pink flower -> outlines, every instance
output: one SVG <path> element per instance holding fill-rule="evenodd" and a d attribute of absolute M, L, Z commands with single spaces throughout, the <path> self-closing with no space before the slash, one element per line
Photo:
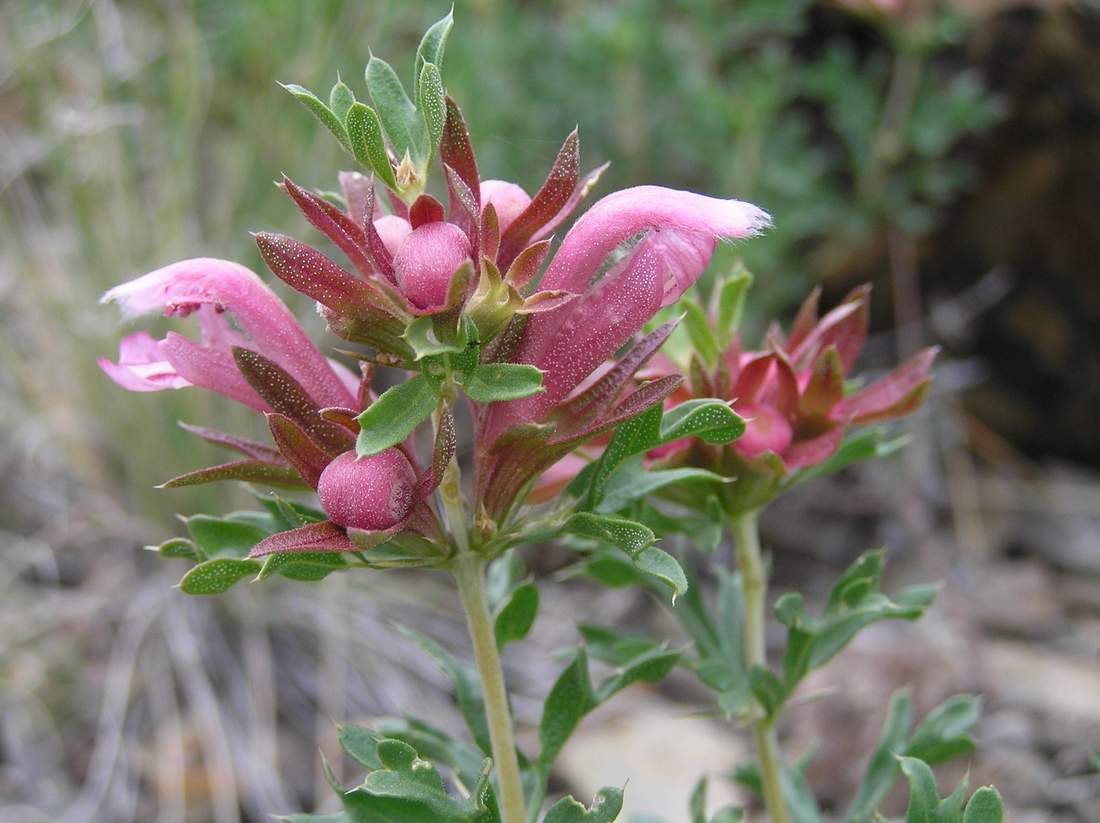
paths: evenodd
<path fill-rule="evenodd" d="M 264 412 L 270 408 L 249 384 L 235 364 L 232 349 L 238 347 L 254 350 L 278 365 L 294 378 L 320 406 L 351 406 L 355 404 L 354 379 L 344 370 L 338 371 L 313 344 L 281 300 L 251 270 L 229 261 L 197 258 L 169 265 L 109 290 L 100 302 L 116 302 L 128 318 L 159 310 L 169 316 L 198 315 L 202 336 L 198 342 L 171 332 L 160 342 L 141 332 L 122 340 L 118 364 L 102 358 L 98 362 L 107 374 L 126 389 L 150 391 L 194 385 L 210 389 Z M 228 322 L 231 314 L 240 331 Z"/>
<path fill-rule="evenodd" d="M 317 490 L 322 507 L 332 522 L 339 526 L 376 531 L 388 529 L 405 518 L 412 507 L 414 490 L 417 478 L 406 456 L 398 448 L 390 448 L 369 457 L 358 457 L 353 449 L 338 456 L 329 463 L 320 476 Z"/>
<path fill-rule="evenodd" d="M 531 197 L 517 184 L 501 180 L 482 180 L 480 185 L 482 211 L 491 203 L 496 213 L 500 232 L 505 232 L 531 203 Z"/>
<path fill-rule="evenodd" d="M 817 465 L 833 455 L 848 429 L 897 418 L 915 411 L 923 402 L 931 383 L 930 369 L 938 349 L 927 348 L 878 381 L 847 396 L 844 388 L 866 339 L 869 323 L 869 286 L 853 290 L 842 303 L 818 320 L 817 309 L 820 291 L 816 289 L 803 304 L 789 335 L 785 337 L 775 328 L 768 335 L 768 350 L 742 353 L 738 340 L 730 346 L 718 371 L 698 377 L 705 385 L 692 385 L 694 395 L 725 397 L 748 424 L 745 433 L 730 445 L 734 453 L 753 468 L 767 473 L 771 465 L 782 472 Z M 680 444 L 680 451 L 692 444 Z"/>
<path fill-rule="evenodd" d="M 719 240 L 751 237 L 770 223 L 767 214 L 752 204 L 652 186 L 642 186 L 618 192 L 599 200 L 570 230 L 539 284 L 539 291 L 562 290 L 579 296 L 557 309 L 531 316 L 512 360 L 537 366 L 544 371 L 544 393 L 495 407 L 490 429 L 494 435 L 517 423 L 539 420 L 552 407 L 566 398 L 584 379 L 640 331 L 659 309 L 676 301 L 705 269 Z M 636 245 L 596 281 L 599 266 L 620 246 L 643 233 Z"/>

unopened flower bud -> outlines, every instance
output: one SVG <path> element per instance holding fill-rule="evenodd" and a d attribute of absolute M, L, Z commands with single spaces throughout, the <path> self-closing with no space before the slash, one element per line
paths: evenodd
<path fill-rule="evenodd" d="M 502 234 L 527 207 L 531 201 L 531 197 L 518 185 L 509 181 L 497 180 L 485 180 L 480 183 L 480 190 L 483 208 L 491 202 L 497 215 L 499 228 Z"/>
<path fill-rule="evenodd" d="M 347 451 L 332 460 L 321 474 L 318 485 L 318 492 L 322 508 L 333 522 L 341 526 L 375 531 L 387 529 L 404 519 L 410 511 L 416 476 L 406 457 L 399 449 L 391 447 L 377 454 L 359 458 L 354 450 Z"/>
<path fill-rule="evenodd" d="M 374 226 L 384 246 L 391 255 L 395 255 L 412 230 L 408 221 L 396 215 L 386 215 L 374 220 Z"/>
<path fill-rule="evenodd" d="M 455 272 L 470 255 L 469 242 L 464 232 L 456 225 L 445 222 L 431 222 L 418 227 L 409 234 L 394 257 L 393 264 L 398 283 L 406 297 L 418 308 L 442 307 L 445 303 L 451 279 Z"/>

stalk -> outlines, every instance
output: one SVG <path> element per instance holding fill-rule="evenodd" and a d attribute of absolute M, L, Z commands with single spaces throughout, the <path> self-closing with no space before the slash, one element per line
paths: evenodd
<path fill-rule="evenodd" d="M 744 622 L 744 642 L 747 666 L 766 666 L 765 625 L 765 606 L 767 582 L 760 548 L 756 509 L 730 517 L 737 564 L 741 573 L 745 617 Z M 780 780 L 781 762 L 773 721 L 762 717 L 752 723 L 760 766 L 765 806 L 772 823 L 789 823 L 789 815 L 782 796 Z"/>
<path fill-rule="evenodd" d="M 457 459 L 453 459 L 445 471 L 440 490 L 451 533 L 458 551 L 452 566 L 464 611 L 483 693 L 493 758 L 499 783 L 500 803 L 503 823 L 526 823 L 525 803 L 504 676 L 484 586 L 485 560 L 471 551 L 466 524 L 466 513 L 461 494 L 460 475 Z"/>

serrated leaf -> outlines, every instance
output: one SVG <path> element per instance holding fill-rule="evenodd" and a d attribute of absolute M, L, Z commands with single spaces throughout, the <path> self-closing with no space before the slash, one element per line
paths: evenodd
<path fill-rule="evenodd" d="M 529 633 L 536 619 L 539 603 L 539 591 L 533 583 L 527 583 L 517 587 L 510 593 L 496 612 L 494 619 L 494 632 L 498 648 L 502 648 L 509 642 L 521 640 Z"/>
<path fill-rule="evenodd" d="M 623 792 L 615 788 L 605 787 L 598 792 L 591 806 L 587 809 L 571 796 L 564 798 L 551 807 L 542 823 L 614 823 L 621 811 L 623 800 Z"/>
<path fill-rule="evenodd" d="M 261 565 L 258 561 L 228 557 L 222 557 L 203 562 L 193 567 L 184 575 L 179 584 L 180 590 L 189 595 L 211 595 L 223 593 L 243 578 L 254 576 L 259 572 Z"/>
<path fill-rule="evenodd" d="M 533 365 L 502 363 L 487 363 L 476 366 L 469 375 L 461 381 L 464 392 L 475 402 L 481 404 L 525 398 L 540 393 L 544 390 L 542 384 L 543 372 Z"/>
<path fill-rule="evenodd" d="M 398 187 L 383 135 L 381 122 L 375 110 L 360 102 L 356 102 L 349 110 L 346 117 L 346 128 L 352 153 L 358 162 L 365 167 L 372 169 L 377 176 L 389 189 L 396 191 Z"/>
<path fill-rule="evenodd" d="M 402 383 L 388 389 L 357 418 L 361 428 L 356 443 L 357 454 L 362 457 L 376 454 L 405 440 L 435 409 L 437 402 L 436 393 L 423 375 L 417 375 Z"/>
<path fill-rule="evenodd" d="M 352 151 L 347 132 L 341 119 L 336 116 L 327 105 L 306 88 L 296 84 L 280 84 L 307 108 L 337 139 L 345 150 L 351 153 Z"/>

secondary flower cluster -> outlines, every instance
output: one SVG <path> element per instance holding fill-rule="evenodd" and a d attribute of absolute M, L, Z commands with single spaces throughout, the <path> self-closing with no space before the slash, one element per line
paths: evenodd
<path fill-rule="evenodd" d="M 199 436 L 242 453 L 245 459 L 188 473 L 167 483 L 168 487 L 228 478 L 316 489 L 329 520 L 268 538 L 253 553 L 368 549 L 406 529 L 435 540 L 444 533 L 431 499 L 456 446 L 450 408 L 456 387 L 462 387 L 474 410 L 476 479 L 474 509 L 482 526 L 492 532 L 514 512 L 539 474 L 588 439 L 664 401 L 681 384 L 678 376 L 661 377 L 638 386 L 633 376 L 656 349 L 641 346 L 581 391 L 576 389 L 634 338 L 659 309 L 676 301 L 704 270 L 719 239 L 749 237 L 767 225 L 767 215 L 751 204 L 651 186 L 623 190 L 598 201 L 568 232 L 550 263 L 551 235 L 570 218 L 604 169 L 580 177 L 577 133 L 568 136 L 543 186 L 531 197 L 515 183 L 481 179 L 459 108 L 448 97 L 439 150 L 450 202 L 446 208 L 430 195 L 418 192 L 409 204 L 389 191 L 390 214 L 382 214 L 374 177 L 342 172 L 339 205 L 284 178 L 281 186 L 303 214 L 347 259 L 349 269 L 317 249 L 284 235 L 262 232 L 254 237 L 269 270 L 291 287 L 315 300 L 334 334 L 362 346 L 360 375 L 321 354 L 277 296 L 251 271 L 232 262 L 202 258 L 176 263 L 114 288 L 104 296 L 131 317 L 158 310 L 174 316 L 198 315 L 202 335 L 197 341 L 172 332 L 159 342 L 142 331 L 123 339 L 117 364 L 101 358 L 102 369 L 124 388 L 143 392 L 200 385 L 264 413 L 276 447 L 205 429 L 191 428 Z M 363 432 L 372 404 L 386 402 L 370 390 L 376 364 L 402 369 L 410 376 L 403 389 L 410 399 Z M 436 421 L 435 449 L 425 469 L 413 449 L 412 430 L 432 413 Z M 541 383 L 519 388 L 508 382 L 512 369 L 533 367 Z M 379 427 L 398 431 L 386 441 Z"/>

